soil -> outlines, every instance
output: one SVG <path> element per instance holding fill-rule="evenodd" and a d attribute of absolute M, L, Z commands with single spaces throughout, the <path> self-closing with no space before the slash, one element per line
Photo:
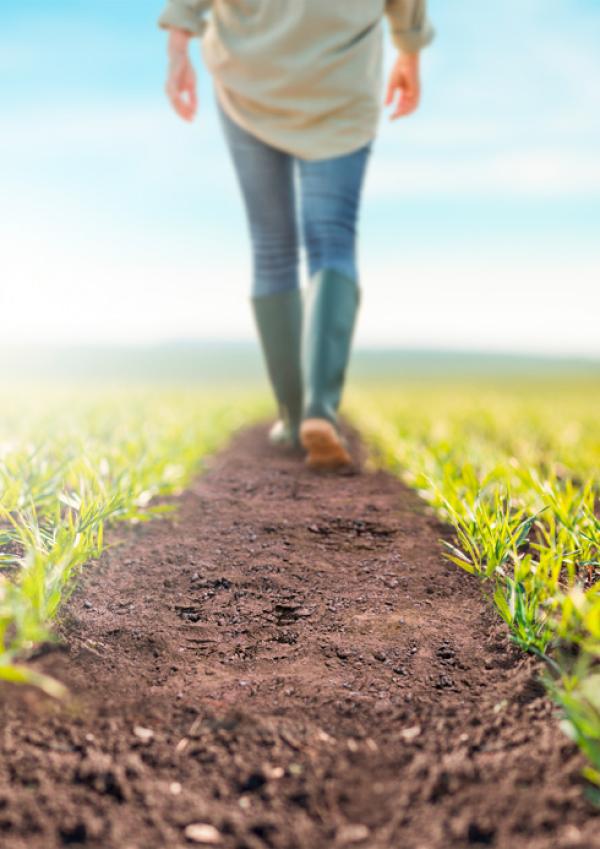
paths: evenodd
<path fill-rule="evenodd" d="M 559 729 L 556 714 L 539 683 L 540 667 L 513 647 L 477 581 L 442 559 L 439 540 L 450 533 L 403 483 L 380 470 L 322 477 L 304 469 L 299 458 L 267 447 L 263 426 L 241 432 L 177 503 L 177 512 L 151 523 L 113 529 L 110 548 L 86 575 L 64 611 L 61 645 L 33 662 L 70 686 L 70 699 L 60 704 L 32 690 L 4 686 L 0 692 L 0 845 L 5 849 L 48 849 L 79 845 L 95 849 L 183 849 L 195 845 L 239 849 L 318 849 L 335 846 L 380 849 L 448 849 L 466 847 L 589 849 L 600 846 L 600 813 L 586 800 L 581 757 Z M 354 453 L 363 450 L 352 435 Z"/>

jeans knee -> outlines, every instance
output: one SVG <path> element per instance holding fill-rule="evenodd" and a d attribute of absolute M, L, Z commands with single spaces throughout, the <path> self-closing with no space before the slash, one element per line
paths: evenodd
<path fill-rule="evenodd" d="M 269 237 L 264 237 L 253 240 L 253 272 L 252 295 L 256 297 L 278 293 L 297 288 L 299 284 L 299 265 L 298 246 L 295 238 L 287 239 L 275 236 Z"/>
<path fill-rule="evenodd" d="M 331 268 L 353 277 L 357 277 L 356 260 L 356 237 L 355 228 L 341 221 L 336 222 L 318 222 L 306 228 L 305 238 L 309 273 L 312 275 L 322 268 Z"/>

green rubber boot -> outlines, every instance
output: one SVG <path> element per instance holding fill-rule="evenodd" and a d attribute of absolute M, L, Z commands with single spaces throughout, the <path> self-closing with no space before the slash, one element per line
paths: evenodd
<path fill-rule="evenodd" d="M 303 393 L 301 368 L 302 304 L 301 292 L 298 288 L 271 295 L 253 297 L 251 301 L 268 375 L 277 401 L 280 417 L 269 433 L 269 439 L 273 444 L 299 446 L 299 428 L 302 412 L 302 399 Z"/>
<path fill-rule="evenodd" d="M 307 290 L 305 308 L 305 328 L 303 340 L 303 360 L 305 380 L 305 401 L 300 436 L 301 442 L 307 453 L 307 464 L 312 468 L 333 469 L 348 465 L 352 462 L 345 444 L 337 429 L 337 413 L 344 384 L 360 297 L 360 290 L 356 280 L 333 269 L 322 269 L 312 277 Z"/>

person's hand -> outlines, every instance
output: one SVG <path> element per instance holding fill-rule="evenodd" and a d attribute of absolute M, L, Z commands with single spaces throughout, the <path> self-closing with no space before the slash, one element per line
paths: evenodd
<path fill-rule="evenodd" d="M 170 29 L 168 43 L 169 66 L 165 91 L 176 113 L 183 119 L 187 121 L 193 120 L 197 110 L 196 74 L 188 54 L 188 46 L 191 35 L 183 30 Z"/>
<path fill-rule="evenodd" d="M 390 73 L 385 102 L 386 106 L 393 106 L 394 110 L 390 116 L 390 120 L 394 120 L 400 117 L 408 115 L 418 108 L 420 97 L 419 61 L 420 53 L 416 52 L 411 54 L 399 53 L 396 61 Z"/>

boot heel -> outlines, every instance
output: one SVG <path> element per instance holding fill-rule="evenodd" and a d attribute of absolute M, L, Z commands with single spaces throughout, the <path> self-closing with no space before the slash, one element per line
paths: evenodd
<path fill-rule="evenodd" d="M 313 418 L 304 420 L 300 429 L 300 438 L 302 445 L 307 452 L 306 465 L 312 469 L 325 470 L 335 470 L 352 464 L 352 460 L 339 435 L 332 423 L 325 419 Z"/>

